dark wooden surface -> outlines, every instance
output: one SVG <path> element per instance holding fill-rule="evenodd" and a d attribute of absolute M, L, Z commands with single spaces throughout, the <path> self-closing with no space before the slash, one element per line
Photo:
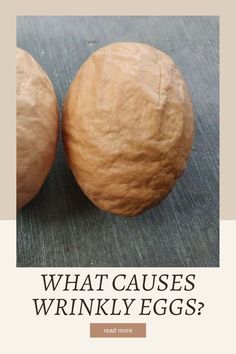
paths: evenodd
<path fill-rule="evenodd" d="M 131 218 L 116 216 L 100 211 L 86 198 L 77 185 L 66 163 L 61 139 L 58 146 L 56 160 L 46 182 L 37 197 L 17 215 L 17 265 L 29 267 L 72 266 L 106 266 L 130 267 L 149 266 L 184 267 L 189 266 L 204 267 L 219 266 L 219 258 L 218 168 L 218 17 L 143 17 L 17 17 L 17 45 L 30 52 L 45 69 L 53 83 L 58 97 L 60 112 L 62 106 L 63 98 L 76 72 L 85 59 L 95 50 L 109 43 L 119 41 L 135 41 L 148 43 L 159 48 L 172 56 L 184 75 L 192 95 L 196 119 L 196 135 L 194 145 L 187 169 L 172 192 L 161 204 L 139 216 Z"/>

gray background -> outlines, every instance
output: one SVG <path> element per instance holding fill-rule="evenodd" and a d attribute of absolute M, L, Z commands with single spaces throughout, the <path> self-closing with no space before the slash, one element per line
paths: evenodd
<path fill-rule="evenodd" d="M 52 169 L 43 187 L 37 197 L 17 215 L 17 265 L 30 267 L 53 266 L 67 267 L 72 266 L 123 266 L 132 267 L 147 266 L 184 267 L 188 266 L 203 267 L 219 266 L 219 224 L 218 201 L 218 62 L 218 43 L 219 17 L 145 17 L 17 17 L 17 45 L 30 52 L 46 71 L 54 85 L 58 97 L 60 113 L 64 96 L 75 74 L 85 59 L 97 49 L 112 42 L 121 41 L 135 41 L 148 43 L 163 50 L 173 58 L 185 77 L 192 96 L 196 119 L 196 135 L 194 145 L 187 169 L 172 192 L 161 204 L 139 216 L 128 218 L 114 215 L 98 210 L 86 197 L 77 185 L 66 163 L 61 138 L 58 146 L 56 159 Z"/>

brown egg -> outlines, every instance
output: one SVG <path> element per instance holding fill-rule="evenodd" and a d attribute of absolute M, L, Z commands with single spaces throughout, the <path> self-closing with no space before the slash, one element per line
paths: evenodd
<path fill-rule="evenodd" d="M 16 48 L 16 95 L 17 117 L 17 209 L 21 208 L 33 199 L 40 189 L 45 180 L 54 159 L 58 136 L 58 122 L 57 99 L 52 85 L 47 75 L 33 57 L 23 49 Z"/>
<path fill-rule="evenodd" d="M 145 44 L 135 43 L 114 43 L 98 50 L 90 56 L 80 69 L 70 87 L 64 104 L 63 127 L 63 139 L 69 164 L 78 183 L 84 192 L 93 203 L 101 209 L 117 214 L 129 216 L 136 215 L 160 202 L 170 192 L 185 168 L 192 144 L 194 131 L 194 120 L 191 100 L 182 76 L 171 58 L 160 50 Z"/>

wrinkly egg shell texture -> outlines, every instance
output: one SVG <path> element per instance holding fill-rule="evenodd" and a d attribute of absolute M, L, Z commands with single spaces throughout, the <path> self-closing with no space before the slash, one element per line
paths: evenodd
<path fill-rule="evenodd" d="M 58 135 L 58 122 L 57 99 L 52 84 L 44 71 L 31 55 L 18 47 L 16 50 L 16 81 L 17 127 L 17 209 L 21 208 L 33 199 L 40 189 L 45 180 L 54 159 Z"/>
<path fill-rule="evenodd" d="M 101 209 L 117 214 L 130 216 L 138 214 L 160 202 L 171 190 L 184 169 L 186 164 L 193 140 L 194 124 L 192 105 L 185 83 L 179 71 L 171 58 L 164 53 L 148 45 L 136 43 L 116 43 L 100 49 L 90 56 L 80 69 L 71 85 L 64 104 L 63 125 L 63 137 L 69 164 L 77 181 L 90 200 Z"/>

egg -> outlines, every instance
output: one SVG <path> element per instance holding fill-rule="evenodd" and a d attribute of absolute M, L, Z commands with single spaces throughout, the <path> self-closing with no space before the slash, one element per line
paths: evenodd
<path fill-rule="evenodd" d="M 57 98 L 53 86 L 45 72 L 33 57 L 23 49 L 17 48 L 16 51 L 16 117 L 17 139 L 17 209 L 19 210 L 33 199 L 39 191 L 43 184 L 48 174 L 54 160 L 57 145 L 59 124 L 58 119 Z"/>
<path fill-rule="evenodd" d="M 185 169 L 192 145 L 194 133 L 194 115 L 190 96 L 185 82 L 179 70 L 172 59 L 162 51 L 146 44 L 123 42 L 108 45 L 94 52 L 83 64 L 76 75 L 69 89 L 65 99 L 63 113 L 63 140 L 68 161 L 77 182 L 90 200 L 100 209 L 116 214 L 127 216 L 134 216 L 159 203 L 168 195 Z"/>

